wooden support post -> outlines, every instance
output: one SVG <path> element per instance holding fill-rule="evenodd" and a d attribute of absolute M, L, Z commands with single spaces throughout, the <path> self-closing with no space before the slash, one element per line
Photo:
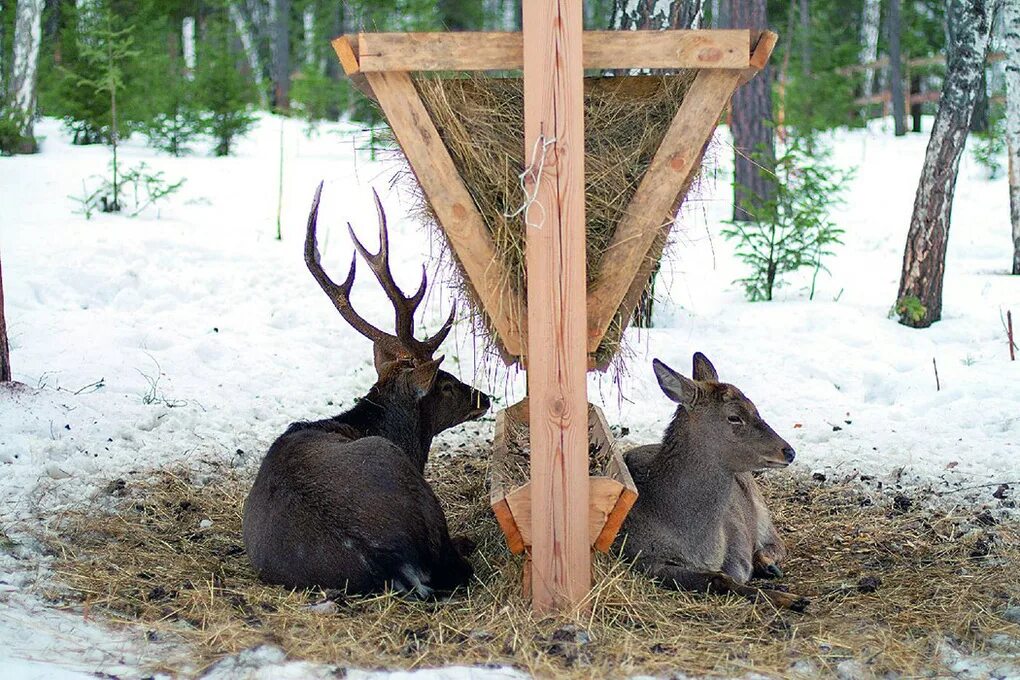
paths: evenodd
<path fill-rule="evenodd" d="M 525 215 L 528 289 L 528 386 L 530 403 L 532 544 L 531 584 L 533 608 L 537 612 L 564 611 L 583 603 L 591 587 L 586 373 L 586 341 L 582 10 L 582 0 L 529 0 L 523 4 L 525 147 L 527 195 L 535 198 Z"/>

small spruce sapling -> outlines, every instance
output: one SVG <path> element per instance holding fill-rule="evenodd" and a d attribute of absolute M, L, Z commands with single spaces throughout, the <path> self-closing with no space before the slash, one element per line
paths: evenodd
<path fill-rule="evenodd" d="M 186 154 L 189 150 L 188 146 L 202 131 L 201 113 L 195 102 L 194 83 L 185 76 L 180 60 L 161 54 L 152 60 L 153 70 L 159 74 L 159 82 L 153 84 L 153 113 L 150 119 L 143 122 L 140 127 L 152 147 L 176 157 Z"/>
<path fill-rule="evenodd" d="M 830 211 L 842 202 L 841 193 L 854 171 L 842 171 L 828 164 L 828 154 L 817 141 L 804 137 L 790 136 L 776 159 L 776 192 L 774 197 L 761 200 L 753 197 L 742 206 L 751 216 L 751 221 L 729 221 L 722 231 L 723 237 L 736 242 L 736 254 L 750 269 L 749 275 L 736 281 L 743 284 L 748 299 L 753 301 L 772 300 L 775 290 L 782 285 L 784 276 L 805 267 L 813 268 L 810 297 L 813 298 L 816 279 L 820 270 L 828 271 L 822 261 L 833 254 L 832 247 L 842 244 L 843 231 L 831 220 Z"/>
<path fill-rule="evenodd" d="M 1003 164 L 1002 160 L 1006 155 L 1007 148 L 1002 119 L 989 126 L 989 130 L 984 132 L 971 132 L 973 140 L 971 148 L 972 154 L 976 162 L 985 170 L 987 179 L 992 180 L 998 179 L 1001 175 L 1003 170 Z"/>
<path fill-rule="evenodd" d="M 109 196 L 103 198 L 102 207 L 103 212 L 119 212 L 121 184 L 119 173 L 118 157 L 119 137 L 117 105 L 118 95 L 125 88 L 123 62 L 137 55 L 131 28 L 116 28 L 112 10 L 104 4 L 94 8 L 97 13 L 94 26 L 90 32 L 90 39 L 79 44 L 80 55 L 90 63 L 94 64 L 94 70 L 87 75 L 78 75 L 78 84 L 92 90 L 96 96 L 105 97 L 109 104 L 110 135 L 108 140 L 112 151 L 111 174 L 109 185 Z"/>
<path fill-rule="evenodd" d="M 230 46 L 231 33 L 222 22 L 211 21 L 208 26 L 205 37 L 198 47 L 195 83 L 198 103 L 205 112 L 202 117 L 204 131 L 215 139 L 215 156 L 228 156 L 237 138 L 243 136 L 254 126 L 256 119 L 249 111 L 249 106 L 255 99 L 255 88 L 250 78 L 238 68 L 239 59 Z"/>

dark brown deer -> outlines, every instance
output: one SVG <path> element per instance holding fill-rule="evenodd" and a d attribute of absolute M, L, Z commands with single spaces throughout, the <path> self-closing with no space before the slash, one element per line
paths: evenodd
<path fill-rule="evenodd" d="M 316 241 L 316 222 L 322 187 L 318 185 L 307 224 L 305 259 L 309 270 L 346 322 L 373 342 L 378 381 L 352 409 L 326 420 L 293 423 L 272 445 L 264 459 L 243 510 L 243 540 L 250 559 L 262 580 L 294 588 L 316 587 L 356 593 L 376 592 L 388 587 L 425 597 L 466 585 L 474 572 L 451 540 L 444 512 L 423 474 L 433 437 L 443 430 L 482 415 L 489 407 L 488 397 L 438 368 L 444 358 L 432 358 L 452 326 L 454 311 L 436 334 L 423 341 L 413 338 L 414 313 L 424 297 L 427 281 L 425 270 L 417 293 L 407 298 L 393 280 L 388 261 L 389 249 L 385 217 L 378 199 L 380 251 L 371 255 L 348 226 L 357 251 L 344 284 L 336 285 L 322 269 Z M 395 336 L 372 326 L 352 308 L 350 300 L 358 252 L 364 258 L 396 310 Z"/>
<path fill-rule="evenodd" d="M 694 354 L 693 380 L 681 375 L 656 359 L 652 366 L 662 391 L 679 406 L 660 444 L 638 447 L 627 453 L 626 461 L 640 494 L 625 523 L 618 544 L 624 555 L 633 561 L 635 566 L 666 586 L 699 591 L 731 592 L 753 599 L 761 597 L 777 607 L 802 610 L 809 602 L 793 594 L 772 590 L 763 590 L 746 585 L 752 575 L 767 578 L 783 576 L 780 564 L 787 552 L 775 529 L 752 471 L 761 469 L 787 467 L 794 459 L 794 449 L 762 419 L 753 403 L 733 385 L 721 383 L 711 362 L 701 353 Z"/>

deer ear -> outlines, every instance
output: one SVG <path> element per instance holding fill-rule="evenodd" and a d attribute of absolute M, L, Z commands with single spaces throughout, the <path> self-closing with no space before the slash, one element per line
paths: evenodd
<path fill-rule="evenodd" d="M 666 396 L 673 401 L 687 408 L 691 407 L 696 403 L 699 392 L 697 384 L 692 380 L 681 375 L 657 359 L 653 359 L 653 369 L 660 387 Z"/>
<path fill-rule="evenodd" d="M 696 352 L 693 356 L 693 369 L 692 376 L 695 381 L 704 381 L 719 382 L 718 374 L 715 368 L 708 358 L 700 352 Z"/>
<path fill-rule="evenodd" d="M 438 375 L 439 367 L 444 358 L 443 356 L 428 362 L 414 367 L 411 372 L 411 381 L 419 397 L 423 397 L 431 391 L 435 384 Z"/>

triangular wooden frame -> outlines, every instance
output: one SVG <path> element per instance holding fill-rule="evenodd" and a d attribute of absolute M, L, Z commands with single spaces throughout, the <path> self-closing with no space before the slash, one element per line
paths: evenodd
<path fill-rule="evenodd" d="M 629 204 L 608 247 L 615 262 L 587 290 L 588 352 L 591 360 L 615 318 L 621 316 L 620 333 L 625 329 L 672 228 L 678 197 L 699 164 L 706 145 L 735 89 L 765 67 L 778 37 L 769 31 L 631 31 L 585 32 L 583 43 L 585 68 L 700 68 Z M 434 70 L 502 70 L 520 68 L 522 44 L 518 33 L 427 33 L 423 34 L 361 34 L 336 38 L 332 43 L 344 69 L 355 85 L 379 104 L 470 282 L 499 338 L 505 358 L 521 361 L 527 353 L 527 313 L 525 300 L 502 283 L 507 276 L 479 212 L 407 71 Z"/>

